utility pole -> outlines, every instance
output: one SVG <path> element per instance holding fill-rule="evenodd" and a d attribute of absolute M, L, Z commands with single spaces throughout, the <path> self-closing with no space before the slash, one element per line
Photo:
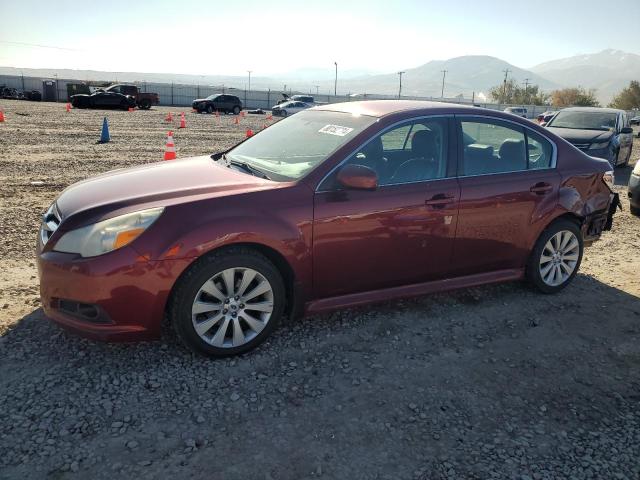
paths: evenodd
<path fill-rule="evenodd" d="M 334 62 L 335 66 L 335 72 L 334 89 L 334 96 L 337 96 L 337 78 L 338 66 L 337 62 Z"/>
<path fill-rule="evenodd" d="M 449 71 L 445 69 L 445 70 L 440 71 L 443 73 L 442 86 L 441 94 L 441 98 L 444 98 L 444 92 L 446 73 Z"/>
<path fill-rule="evenodd" d="M 315 85 L 316 91 L 316 95 L 320 94 L 319 93 L 319 85 Z"/>
<path fill-rule="evenodd" d="M 528 94 L 528 85 L 530 84 L 529 80 L 530 80 L 529 78 L 525 78 L 523 82 L 525 87 L 525 96 L 524 96 L 526 104 L 527 103 L 529 103 Z"/>
<path fill-rule="evenodd" d="M 503 70 L 503 72 L 505 75 L 503 83 L 503 93 L 502 97 L 503 102 L 501 103 L 506 103 L 506 87 L 508 74 L 512 71 L 508 69 L 505 70 Z"/>
<path fill-rule="evenodd" d="M 248 90 L 250 93 L 251 89 L 251 75 L 252 71 L 251 70 L 247 70 L 248 74 Z"/>
<path fill-rule="evenodd" d="M 402 98 L 401 97 L 402 85 L 402 75 L 407 72 L 403 71 L 400 71 L 398 72 L 397 72 L 399 76 L 399 88 L 398 99 Z"/>

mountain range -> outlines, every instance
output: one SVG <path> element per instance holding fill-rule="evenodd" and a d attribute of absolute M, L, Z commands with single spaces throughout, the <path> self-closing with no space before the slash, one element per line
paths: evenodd
<path fill-rule="evenodd" d="M 522 84 L 526 81 L 531 85 L 538 85 L 542 91 L 550 91 L 558 88 L 579 86 L 596 89 L 598 99 L 605 105 L 632 80 L 640 80 L 640 55 L 609 49 L 597 53 L 573 56 L 543 63 L 527 69 L 518 67 L 496 57 L 476 55 L 464 56 L 443 60 L 434 60 L 414 68 L 407 68 L 402 75 L 402 95 L 440 97 L 442 93 L 442 79 L 445 74 L 444 98 L 451 98 L 461 96 L 468 98 L 474 97 L 482 101 L 491 87 L 502 83 L 506 70 L 509 77 Z M 247 87 L 248 78 L 244 76 L 125 72 L 107 72 L 87 70 L 52 69 L 22 69 L 11 67 L 0 67 L 0 75 L 20 75 L 50 78 L 54 77 L 96 81 L 145 82 L 172 82 L 180 84 L 221 85 L 243 89 Z M 334 70 L 331 66 L 325 69 L 303 68 L 267 77 L 251 76 L 251 89 L 280 90 L 285 87 L 299 92 L 322 93 L 334 92 Z M 362 70 L 338 70 L 338 93 L 373 93 L 394 95 L 398 93 L 399 73 L 373 73 Z"/>

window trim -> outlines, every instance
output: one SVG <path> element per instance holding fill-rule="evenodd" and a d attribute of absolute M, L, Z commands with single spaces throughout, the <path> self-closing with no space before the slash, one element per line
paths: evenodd
<path fill-rule="evenodd" d="M 489 115 L 475 114 L 456 114 L 454 117 L 456 132 L 456 139 L 458 146 L 458 152 L 456 166 L 455 177 L 459 179 L 509 174 L 525 172 L 542 172 L 550 170 L 555 170 L 557 167 L 557 146 L 555 142 L 546 135 L 523 124 L 512 120 Z M 527 130 L 537 134 L 544 138 L 551 143 L 553 151 L 552 152 L 551 164 L 549 167 L 536 169 L 515 170 L 500 172 L 476 174 L 474 175 L 465 175 L 461 174 L 461 167 L 463 160 L 463 154 L 462 129 L 461 122 L 466 118 L 486 119 L 500 123 L 500 122 L 512 124 L 522 129 L 525 140 L 525 147 L 528 143 L 528 137 Z"/>
<path fill-rule="evenodd" d="M 451 169 L 452 164 L 458 164 L 454 154 L 452 159 L 452 143 L 451 134 L 455 132 L 455 124 L 453 129 L 451 122 L 455 121 L 455 114 L 438 114 L 436 115 L 423 115 L 406 119 L 400 120 L 378 131 L 364 142 L 360 144 L 328 172 L 322 178 L 315 189 L 314 193 L 325 193 L 336 192 L 337 190 L 330 189 L 320 190 L 320 188 L 327 178 L 343 165 L 347 160 L 371 142 L 375 138 L 384 134 L 390 130 L 400 125 L 408 123 L 412 124 L 420 120 L 426 119 L 445 118 L 447 121 L 447 134 L 448 138 L 446 168 L 446 176 L 438 179 L 419 180 L 410 182 L 403 182 L 383 185 L 378 187 L 378 189 L 394 186 L 429 182 L 443 180 L 449 180 L 457 177 L 456 169 Z M 407 136 L 408 137 L 412 128 L 411 128 Z"/>

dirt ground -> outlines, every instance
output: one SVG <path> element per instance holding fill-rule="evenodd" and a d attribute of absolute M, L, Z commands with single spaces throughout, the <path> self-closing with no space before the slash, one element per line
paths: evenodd
<path fill-rule="evenodd" d="M 625 210 L 615 216 L 614 229 L 586 251 L 581 270 L 572 285 L 556 296 L 543 296 L 516 282 L 335 313 L 285 325 L 260 350 L 240 358 L 214 361 L 190 354 L 169 335 L 160 342 L 119 345 L 94 343 L 66 333 L 45 319 L 40 308 L 34 249 L 41 214 L 67 185 L 103 171 L 162 160 L 166 132 L 173 128 L 178 157 L 213 153 L 241 140 L 246 128 L 261 129 L 265 115 L 249 115 L 236 127 L 233 116 L 196 115 L 187 109 L 158 108 L 132 112 L 76 110 L 66 114 L 64 105 L 0 100 L 7 121 L 0 123 L 0 451 L 0 478 L 157 478 L 161 477 L 245 479 L 360 478 L 380 479 L 501 478 L 533 479 L 552 478 L 640 478 L 640 220 L 629 215 L 626 186 L 632 167 L 616 170 L 616 180 Z M 97 145 L 104 115 L 108 117 L 112 142 Z M 187 129 L 177 129 L 181 110 L 186 111 Z M 640 139 L 635 140 L 632 166 L 640 154 Z M 175 118 L 172 128 L 163 119 L 170 109 Z"/>

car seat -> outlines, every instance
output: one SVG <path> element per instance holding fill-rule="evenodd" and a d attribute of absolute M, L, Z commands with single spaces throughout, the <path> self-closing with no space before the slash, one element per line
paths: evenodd
<path fill-rule="evenodd" d="M 411 158 L 402 163 L 396 170 L 391 179 L 393 183 L 403 183 L 428 179 L 438 178 L 438 152 L 437 137 L 436 133 L 430 130 L 419 130 L 413 136 L 411 146 Z"/>

